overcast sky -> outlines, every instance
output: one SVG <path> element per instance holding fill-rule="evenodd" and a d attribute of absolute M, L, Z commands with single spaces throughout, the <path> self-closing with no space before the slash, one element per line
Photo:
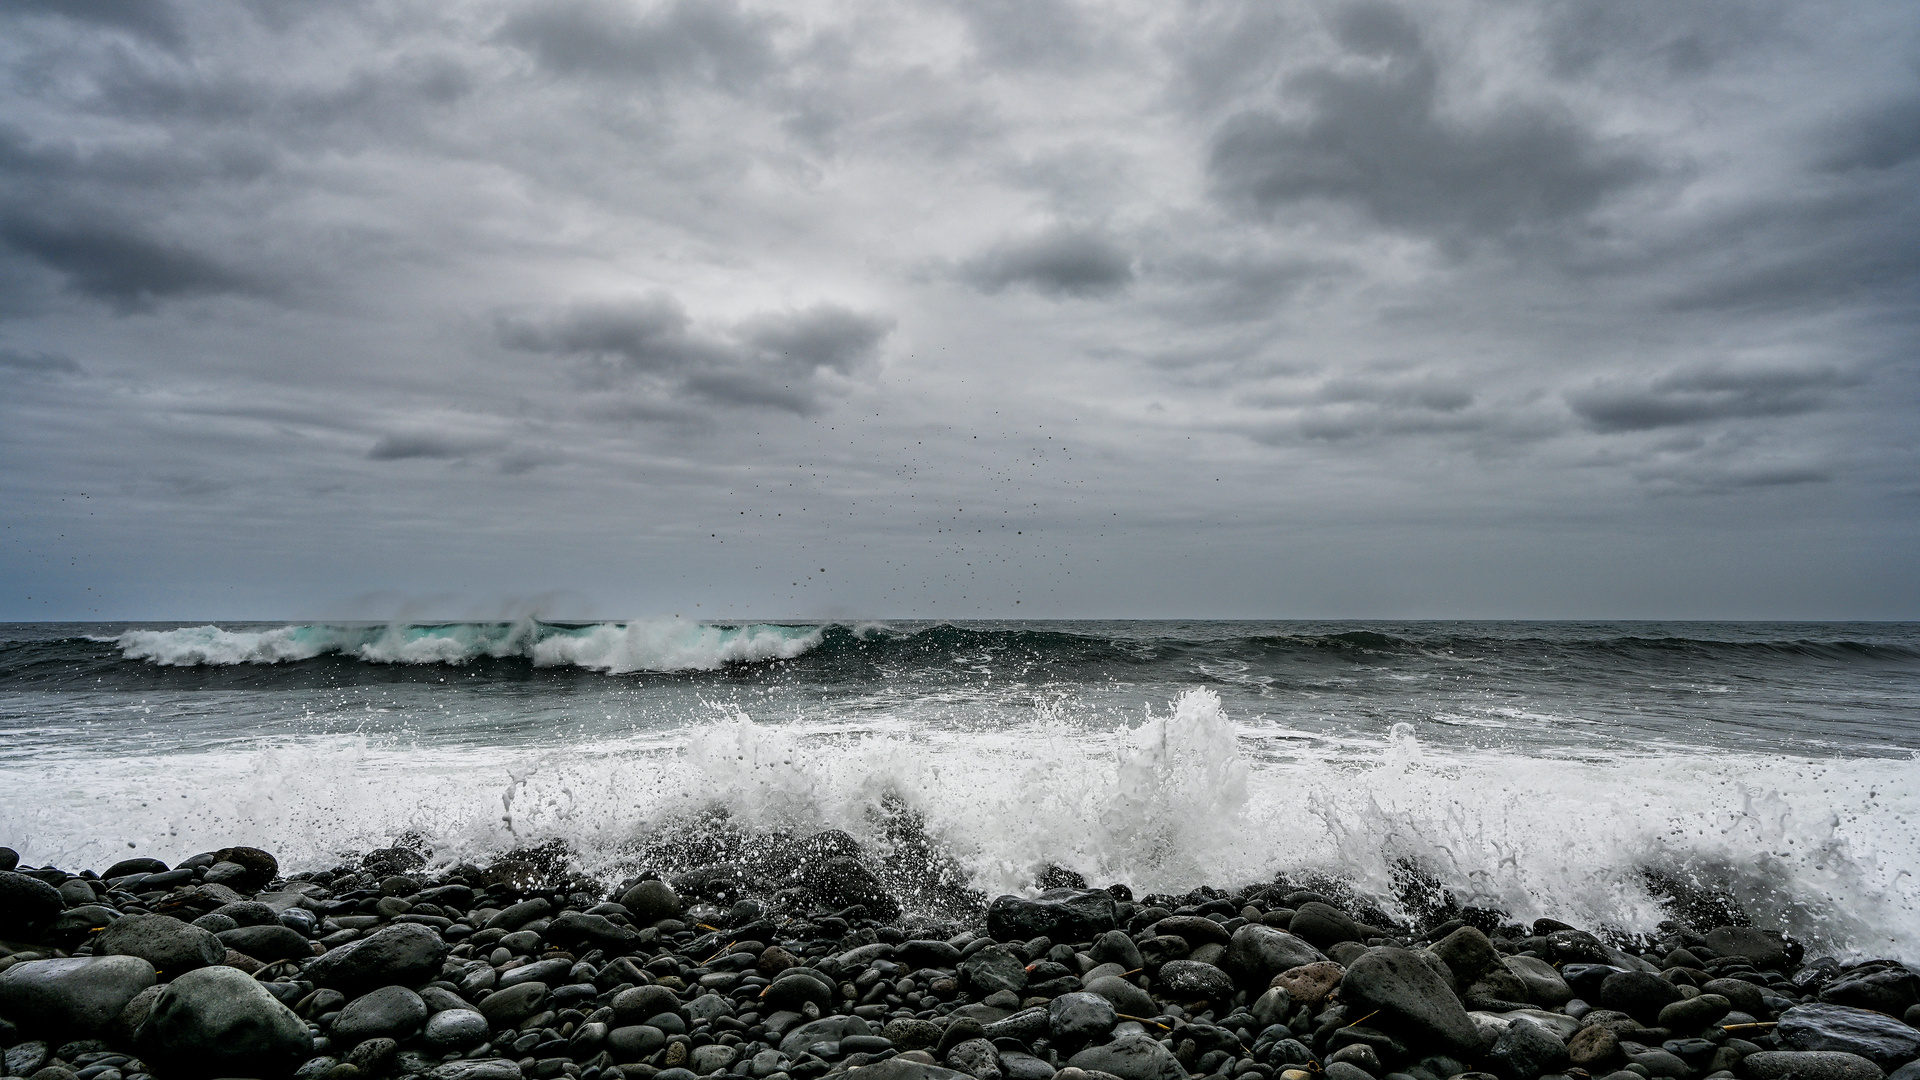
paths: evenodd
<path fill-rule="evenodd" d="M 0 23 L 0 618 L 703 617 L 1920 617 L 1920 5 L 1590 0 L 1550 3 L 982 0 L 760 4 L 718 0 L 339 0 L 10 0 Z"/>

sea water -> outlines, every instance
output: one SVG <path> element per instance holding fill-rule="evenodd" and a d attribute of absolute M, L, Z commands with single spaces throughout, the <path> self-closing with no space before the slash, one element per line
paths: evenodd
<path fill-rule="evenodd" d="M 31 863 L 95 869 L 133 853 L 170 860 L 238 842 L 274 850 L 285 869 L 317 869 L 407 835 L 449 863 L 561 838 L 587 873 L 619 874 L 638 840 L 692 813 L 722 808 L 743 828 L 836 829 L 882 844 L 888 808 L 908 808 L 972 887 L 990 895 L 1028 890 L 1049 863 L 1145 892 L 1309 874 L 1341 878 L 1390 907 L 1410 870 L 1467 903 L 1633 932 L 1668 918 L 1673 881 L 1728 896 L 1753 919 L 1842 954 L 1920 958 L 1920 624 L 1094 622 L 709 625 L 684 621 L 566 624 L 523 622 L 423 625 L 0 625 L 0 839 Z"/>

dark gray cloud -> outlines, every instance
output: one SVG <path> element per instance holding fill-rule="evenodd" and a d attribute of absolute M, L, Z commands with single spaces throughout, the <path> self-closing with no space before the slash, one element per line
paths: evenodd
<path fill-rule="evenodd" d="M 1079 63 L 1092 55 L 1097 37 L 1096 20 L 1071 0 L 959 0 L 949 5 L 966 23 L 978 56 L 994 67 L 1026 68 L 1045 65 L 1052 68 Z"/>
<path fill-rule="evenodd" d="M 377 440 L 367 455 L 370 460 L 385 461 L 422 458 L 431 459 L 464 459 L 480 453 L 499 450 L 505 447 L 507 440 L 494 436 L 432 431 L 416 431 L 384 435 Z"/>
<path fill-rule="evenodd" d="M 196 296 L 264 292 L 263 284 L 188 246 L 145 235 L 137 229 L 101 221 L 55 222 L 16 217 L 0 222 L 0 243 L 60 274 L 71 290 L 106 303 L 123 313 L 149 309 L 159 300 Z"/>
<path fill-rule="evenodd" d="M 692 78 L 733 90 L 743 89 L 775 69 L 776 57 L 771 35 L 776 21 L 765 15 L 749 12 L 730 0 L 679 0 L 651 6 L 600 0 L 560 0 L 526 7 L 509 17 L 500 30 L 501 40 L 525 49 L 549 70 L 564 74 L 593 74 L 655 81 Z"/>
<path fill-rule="evenodd" d="M 721 406 L 770 408 L 805 414 L 820 408 L 829 386 L 825 376 L 853 377 L 873 363 L 894 321 L 834 304 L 821 304 L 802 310 L 760 313 L 714 330 L 698 328 L 679 301 L 665 292 L 657 292 L 624 301 L 579 304 L 544 316 L 503 317 L 498 324 L 501 343 L 518 350 L 572 358 L 584 365 L 579 371 L 586 385 L 597 390 L 616 389 L 640 381 L 656 395 L 652 403 L 642 403 L 634 417 L 674 415 L 674 406 L 697 400 Z"/>
<path fill-rule="evenodd" d="M 1421 29 L 1399 7 L 1372 0 L 1342 8 L 1334 25 L 1339 43 L 1359 62 L 1305 71 L 1285 81 L 1280 106 L 1246 110 L 1226 120 L 1214 140 L 1208 167 L 1224 195 L 1268 213 L 1312 198 L 1354 206 L 1382 225 L 1447 238 L 1498 236 L 1520 229 L 1576 223 L 1609 196 L 1655 173 L 1645 157 L 1598 135 L 1548 101 L 1512 101 L 1468 119 L 1442 107 L 1440 58 L 1425 44 Z"/>
<path fill-rule="evenodd" d="M 1792 416 L 1821 408 L 1833 391 L 1852 382 L 1836 370 L 1740 369 L 1712 367 L 1670 373 L 1642 386 L 1602 383 L 1568 394 L 1568 405 L 1595 430 L 1603 432 L 1641 431 L 1731 419 Z"/>
<path fill-rule="evenodd" d="M 50 16 L 92 26 L 113 28 L 130 32 L 168 46 L 180 44 L 182 28 L 174 6 L 166 0 L 8 0 L 17 13 Z"/>
<path fill-rule="evenodd" d="M 1025 286 L 1050 297 L 1103 297 L 1119 292 L 1134 280 L 1133 259 L 1117 242 L 1099 230 L 1062 225 L 1025 238 L 1004 242 L 964 262 L 958 270 L 963 279 L 990 294 L 1012 286 Z"/>
<path fill-rule="evenodd" d="M 67 376 L 84 374 L 82 367 L 70 357 L 62 354 L 49 352 L 29 352 L 0 347 L 0 368 L 19 376 Z"/>
<path fill-rule="evenodd" d="M 1855 169 L 1887 170 L 1902 166 L 1920 157 L 1920 93 L 1876 104 L 1834 125 L 1827 136 L 1831 148 L 1821 163 L 1827 168 L 1836 171 Z"/>

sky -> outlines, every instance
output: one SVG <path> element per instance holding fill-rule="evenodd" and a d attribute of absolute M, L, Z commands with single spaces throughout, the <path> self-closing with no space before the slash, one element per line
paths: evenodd
<path fill-rule="evenodd" d="M 1920 618 L 1920 5 L 1894 2 L 1674 4 L 1667 1 L 907 0 L 885 4 L 693 0 L 11 0 L 0 27 L 0 620 L 564 618 Z"/>

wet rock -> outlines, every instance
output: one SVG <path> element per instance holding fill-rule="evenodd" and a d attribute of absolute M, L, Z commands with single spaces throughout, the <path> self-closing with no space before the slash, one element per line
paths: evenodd
<path fill-rule="evenodd" d="M 1364 942 L 1367 933 L 1358 923 L 1344 912 L 1325 903 L 1310 901 L 1299 906 L 1288 928 L 1289 932 L 1321 951 L 1339 942 Z"/>
<path fill-rule="evenodd" d="M 36 1034 L 56 1035 L 67 1039 L 103 1036 L 133 998 L 155 982 L 155 970 L 146 960 L 130 956 L 100 956 L 50 959 L 17 963 L 0 973 L 0 1014 Z"/>
<path fill-rule="evenodd" d="M 1136 970 L 1145 965 L 1142 956 L 1133 939 L 1122 930 L 1112 930 L 1104 933 L 1094 942 L 1089 954 L 1097 963 L 1117 963 L 1125 970 Z"/>
<path fill-rule="evenodd" d="M 1271 980 L 1271 986 L 1285 988 L 1294 1002 L 1316 1010 L 1340 984 L 1346 970 L 1342 966 L 1331 961 L 1321 961 L 1283 971 Z"/>
<path fill-rule="evenodd" d="M 902 1060 L 897 1057 L 874 1064 L 847 1069 L 842 1075 L 847 1080 L 964 1080 L 967 1074 L 932 1064 Z"/>
<path fill-rule="evenodd" d="M 1235 987 L 1232 977 L 1223 970 L 1212 965 L 1191 960 L 1172 960 L 1162 965 L 1155 980 L 1166 996 L 1178 1001 L 1190 1001 L 1204 999 L 1219 1001 L 1231 1000 Z"/>
<path fill-rule="evenodd" d="M 1343 976 L 1340 989 L 1342 998 L 1364 1011 L 1377 1010 L 1383 1015 L 1373 1023 L 1388 1030 L 1398 1028 L 1414 1039 L 1432 1040 L 1448 1052 L 1477 1052 L 1481 1043 L 1478 1030 L 1446 982 L 1415 954 L 1407 950 L 1383 946 L 1359 957 Z"/>
<path fill-rule="evenodd" d="M 1098 935 L 1115 928 L 1115 910 L 1112 895 L 1104 891 L 1083 892 L 1065 889 L 1045 891 L 1031 900 L 1004 894 L 989 905 L 986 914 L 988 935 L 996 941 L 1024 941 L 1043 936 L 1057 942 L 1089 941 Z"/>
<path fill-rule="evenodd" d="M 554 911 L 552 905 L 545 897 L 536 897 L 507 906 L 488 920 L 485 929 L 496 929 L 514 931 L 537 919 L 546 917 Z"/>
<path fill-rule="evenodd" d="M 1511 1021 L 1486 1055 L 1495 1073 L 1511 1080 L 1530 1080 L 1564 1066 L 1568 1060 L 1568 1049 L 1557 1035 L 1532 1020 L 1522 1018 Z"/>
<path fill-rule="evenodd" d="M 453 1061 L 439 1065 L 426 1074 L 432 1080 L 522 1080 L 524 1074 L 516 1061 L 503 1058 L 483 1058 L 479 1059 Z"/>
<path fill-rule="evenodd" d="M 450 949 L 447 943 L 429 927 L 416 924 L 396 924 L 381 929 L 368 936 L 333 949 L 309 964 L 303 975 L 317 985 L 335 988 L 352 995 L 387 985 L 418 985 L 437 975 Z"/>
<path fill-rule="evenodd" d="M 148 914 L 126 916 L 114 922 L 95 939 L 94 947 L 95 955 L 121 955 L 138 957 L 150 963 L 162 979 L 172 979 L 189 971 L 223 963 L 227 949 L 214 934 L 166 915 Z"/>
<path fill-rule="evenodd" d="M 1731 1002 L 1725 997 L 1715 994 L 1703 993 L 1695 997 L 1674 1002 L 1662 1008 L 1657 1016 L 1657 1026 L 1679 1033 L 1694 1033 L 1726 1016 L 1732 1009 Z"/>
<path fill-rule="evenodd" d="M 1845 1052 L 1858 1055 L 1871 1061 L 1884 1070 L 1892 1070 L 1920 1056 L 1920 1031 L 1880 1012 L 1824 1003 L 1811 1003 L 1794 1007 L 1782 1014 L 1775 1034 L 1797 1050 Z"/>
<path fill-rule="evenodd" d="M 805 972 L 789 971 L 771 983 L 760 996 L 764 1009 L 775 1011 L 783 1010 L 800 1011 L 805 1004 L 810 1002 L 823 1011 L 830 1010 L 835 997 L 835 989 L 823 980 Z"/>
<path fill-rule="evenodd" d="M 1018 993 L 1026 988 L 1027 978 L 1024 961 L 1006 948 L 995 945 L 980 949 L 961 963 L 960 969 L 977 994 L 983 995 L 1003 990 Z"/>
<path fill-rule="evenodd" d="M 15 1077 L 31 1076 L 44 1067 L 51 1056 L 51 1050 L 45 1041 L 32 1040 L 19 1043 L 5 1050 L 4 1055 L 0 1055 L 0 1065 L 4 1065 L 5 1075 Z"/>
<path fill-rule="evenodd" d="M 1574 997 L 1572 990 L 1560 973 L 1549 964 L 1533 956 L 1515 955 L 1502 958 L 1502 967 L 1522 984 L 1526 1001 L 1548 1008 L 1558 1008 Z"/>
<path fill-rule="evenodd" d="M 667 1035 L 659 1029 L 648 1025 L 629 1025 L 612 1028 L 609 1032 L 606 1042 L 607 1049 L 616 1061 L 626 1063 L 640 1061 L 664 1047 L 667 1042 Z"/>
<path fill-rule="evenodd" d="M 844 908 L 855 905 L 864 906 L 874 917 L 886 920 L 896 918 L 900 910 L 899 905 L 870 870 L 855 857 L 837 856 L 820 861 L 808 876 L 808 884 L 823 902 L 833 908 Z"/>
<path fill-rule="evenodd" d="M 1600 986 L 1599 1003 L 1603 1008 L 1624 1012 L 1647 1025 L 1656 1023 L 1660 1011 L 1668 1005 L 1682 999 L 1683 995 L 1676 985 L 1657 975 L 1635 971 L 1623 971 L 1607 976 Z"/>
<path fill-rule="evenodd" d="M 837 1042 L 846 1035 L 866 1035 L 872 1033 L 871 1025 L 864 1019 L 856 1016 L 834 1016 L 804 1024 L 790 1032 L 781 1040 L 779 1047 L 781 1052 L 793 1057 L 816 1043 Z"/>
<path fill-rule="evenodd" d="M 1843 973 L 1820 990 L 1819 1000 L 1824 1003 L 1874 1010 L 1898 1017 L 1920 1001 L 1920 976 L 1900 965 L 1875 969 L 1859 969 Z"/>
<path fill-rule="evenodd" d="M 1000 1068 L 998 1051 L 991 1042 L 982 1037 L 963 1041 L 951 1047 L 944 1056 L 943 1063 L 949 1068 L 978 1080 L 1001 1080 L 1002 1072 Z"/>
<path fill-rule="evenodd" d="M 393 985 L 370 992 L 354 999 L 347 1004 L 333 1024 L 333 1036 L 343 1044 L 351 1044 L 373 1038 L 407 1039 L 420 1029 L 427 1019 L 428 1011 L 424 1002 L 417 994 L 403 986 Z"/>
<path fill-rule="evenodd" d="M 1457 986 L 1464 988 L 1497 969 L 1503 969 L 1501 956 L 1483 932 L 1471 926 L 1463 926 L 1431 945 L 1430 951 L 1446 963 L 1453 975 Z"/>
<path fill-rule="evenodd" d="M 19 941 L 37 940 L 40 934 L 51 926 L 65 907 L 59 891 L 54 887 L 36 878 L 8 871 L 0 871 L 0 939 Z"/>
<path fill-rule="evenodd" d="M 929 1021 L 916 1018 L 901 1017 L 888 1021 L 881 1034 L 893 1043 L 898 1050 L 905 1051 L 928 1049 L 937 1046 L 940 1040 L 941 1028 Z"/>
<path fill-rule="evenodd" d="M 241 926 L 215 934 L 224 946 L 264 962 L 283 960 L 306 959 L 313 955 L 311 943 L 302 935 L 276 921 L 273 925 Z"/>
<path fill-rule="evenodd" d="M 547 984 L 537 982 L 525 982 L 495 992 L 479 1002 L 476 1007 L 494 1028 L 514 1027 L 524 1020 L 535 1015 L 544 1008 L 548 992 Z"/>
<path fill-rule="evenodd" d="M 1604 1069 L 1624 1061 L 1618 1036 L 1612 1029 L 1601 1026 L 1589 1026 L 1581 1029 L 1565 1042 L 1571 1064 L 1596 1075 Z"/>
<path fill-rule="evenodd" d="M 463 1051 L 469 1050 L 487 1041 L 490 1025 L 483 1015 L 471 1009 L 457 1008 L 434 1013 L 425 1022 L 422 1039 L 429 1048 L 438 1052 Z"/>
<path fill-rule="evenodd" d="M 216 878 L 210 866 L 207 881 L 223 884 L 240 892 L 253 893 L 265 888 L 278 875 L 278 864 L 274 856 L 264 850 L 251 847 L 237 846 L 223 849 L 215 853 L 216 867 L 223 863 L 235 868 Z"/>
<path fill-rule="evenodd" d="M 1187 1080 L 1187 1070 L 1165 1045 L 1147 1035 L 1123 1035 L 1106 1044 L 1087 1048 L 1072 1055 L 1067 1063 L 1073 1068 L 1107 1073 L 1124 1080 Z"/>
<path fill-rule="evenodd" d="M 1289 932 L 1256 923 L 1250 923 L 1240 927 L 1232 933 L 1224 961 L 1224 967 L 1241 986 L 1251 989 L 1269 985 L 1274 977 L 1301 967 L 1325 961 L 1326 957 L 1304 939 Z"/>
<path fill-rule="evenodd" d="M 639 925 L 647 925 L 665 919 L 678 918 L 685 910 L 680 896 L 667 881 L 649 878 L 636 884 L 621 895 L 619 902 L 629 910 L 635 923 Z"/>
<path fill-rule="evenodd" d="M 1055 1043 L 1066 1045 L 1078 1045 L 1107 1034 L 1118 1021 L 1117 1011 L 1112 1002 L 1103 996 L 1088 992 L 1062 994 L 1050 1002 L 1047 1012 L 1048 1030 Z"/>
<path fill-rule="evenodd" d="M 1184 938 L 1193 948 L 1212 943 L 1224 945 L 1229 943 L 1231 935 L 1222 924 L 1206 917 L 1194 915 L 1182 916 L 1175 915 L 1160 920 L 1153 926 L 1153 932 L 1158 935 L 1173 935 Z"/>
<path fill-rule="evenodd" d="M 1712 929 L 1704 936 L 1707 947 L 1720 956 L 1738 956 L 1750 960 L 1756 968 L 1782 970 L 1790 963 L 1790 954 L 1787 946 L 1780 936 L 1749 927 L 1728 926 Z"/>
<path fill-rule="evenodd" d="M 109 880 L 139 874 L 165 873 L 169 868 L 167 864 L 161 860 L 144 857 L 134 857 L 118 861 L 113 864 L 101 875 L 103 879 Z"/>
<path fill-rule="evenodd" d="M 1846 1052 L 1794 1051 L 1764 1051 L 1745 1056 L 1740 1063 L 1741 1072 L 1750 1080 L 1880 1080 L 1885 1074 L 1879 1066 L 1863 1057 Z"/>
<path fill-rule="evenodd" d="M 283 1075 L 311 1054 L 313 1046 L 304 1022 L 251 977 L 232 968 L 208 967 L 182 973 L 163 989 L 138 1037 L 141 1056 L 166 1065 L 179 1075 L 275 1077 Z"/>
<path fill-rule="evenodd" d="M 1097 994 L 1111 1002 L 1118 1013 L 1142 1017 L 1151 1016 L 1158 1012 L 1158 1008 L 1148 993 L 1127 979 L 1116 976 L 1103 976 L 1086 983 L 1086 992 Z"/>

